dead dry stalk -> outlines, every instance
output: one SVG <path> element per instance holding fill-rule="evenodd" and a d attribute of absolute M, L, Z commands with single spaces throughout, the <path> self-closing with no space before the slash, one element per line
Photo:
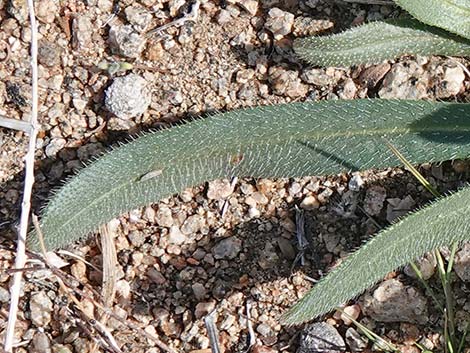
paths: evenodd
<path fill-rule="evenodd" d="M 32 83 L 32 94 L 30 128 L 30 135 L 27 153 L 25 159 L 25 178 L 23 198 L 21 209 L 20 227 L 19 226 L 15 264 L 16 269 L 24 268 L 26 261 L 26 248 L 25 244 L 27 233 L 29 226 L 29 219 L 31 204 L 32 187 L 34 183 L 34 169 L 36 140 L 38 131 L 38 122 L 37 118 L 38 112 L 38 76 L 37 53 L 38 42 L 37 37 L 37 27 L 33 0 L 28 0 L 28 7 L 31 26 L 31 61 Z M 8 322 L 4 344 L 4 350 L 8 353 L 13 352 L 14 335 L 18 309 L 22 277 L 22 272 L 18 271 L 13 276 L 13 282 L 10 289 L 11 296 Z"/>

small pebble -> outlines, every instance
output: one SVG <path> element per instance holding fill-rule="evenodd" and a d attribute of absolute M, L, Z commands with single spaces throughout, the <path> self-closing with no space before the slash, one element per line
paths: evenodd
<path fill-rule="evenodd" d="M 373 185 L 367 189 L 364 201 L 364 209 L 369 215 L 373 216 L 378 215 L 381 211 L 383 207 L 384 202 L 386 198 L 386 191 L 384 187 L 377 185 Z"/>
<path fill-rule="evenodd" d="M 208 314 L 215 308 L 215 301 L 210 301 L 208 302 L 201 302 L 197 304 L 195 309 L 195 313 L 194 313 L 196 318 L 199 319 Z"/>
<path fill-rule="evenodd" d="M 134 28 L 130 25 L 123 25 L 119 26 L 112 26 L 109 32 L 109 37 L 108 41 L 113 51 L 122 56 L 129 58 L 138 58 L 141 54 L 144 48 L 145 42 L 144 37 L 134 30 Z"/>
<path fill-rule="evenodd" d="M 424 323 L 428 321 L 427 312 L 428 304 L 426 298 L 417 290 L 411 286 L 406 286 L 396 279 L 390 279 L 380 284 L 373 292 L 373 294 L 366 294 L 363 301 L 362 311 L 372 319 L 381 322 L 393 322 Z"/>
<path fill-rule="evenodd" d="M 366 348 L 368 344 L 368 340 L 364 337 L 359 334 L 354 328 L 351 327 L 346 330 L 345 339 L 347 344 L 353 353 L 354 352 L 361 352 Z"/>
<path fill-rule="evenodd" d="M 453 267 L 458 277 L 462 280 L 466 282 L 470 282 L 470 243 L 465 243 L 461 249 L 456 253 Z"/>
<path fill-rule="evenodd" d="M 312 210 L 317 209 L 320 207 L 320 203 L 316 197 L 314 196 L 306 196 L 302 201 L 300 204 L 300 207 L 306 210 Z"/>
<path fill-rule="evenodd" d="M 38 62 L 43 65 L 48 67 L 52 67 L 58 65 L 61 59 L 62 49 L 57 43 L 48 41 L 43 39 L 38 42 Z"/>
<path fill-rule="evenodd" d="M 107 109 L 121 119 L 129 119 L 143 114 L 147 109 L 150 104 L 151 100 L 150 92 L 147 88 L 147 81 L 140 76 L 135 74 L 129 74 L 122 77 L 118 77 L 114 79 L 112 84 L 106 89 L 105 96 L 105 104 Z"/>
<path fill-rule="evenodd" d="M 136 31 L 140 32 L 144 32 L 148 27 L 152 19 L 152 16 L 148 9 L 138 5 L 132 5 L 134 6 L 129 6 L 125 8 L 124 12 L 128 21 L 133 27 Z"/>
<path fill-rule="evenodd" d="M 302 331 L 300 337 L 299 346 L 296 353 L 326 352 L 331 353 L 339 353 L 346 350 L 345 343 L 343 339 L 334 326 L 324 322 L 309 324 Z"/>
<path fill-rule="evenodd" d="M 159 226 L 164 227 L 170 227 L 173 225 L 174 221 L 171 209 L 164 205 L 160 205 L 156 213 L 155 218 L 156 221 Z"/>
<path fill-rule="evenodd" d="M 32 342 L 32 346 L 31 352 L 38 353 L 52 353 L 50 340 L 48 336 L 44 333 L 39 331 L 34 335 Z"/>
<path fill-rule="evenodd" d="M 236 237 L 232 236 L 233 237 L 226 238 L 217 243 L 212 249 L 212 253 L 215 259 L 232 259 L 237 256 L 241 249 L 242 241 Z"/>
<path fill-rule="evenodd" d="M 44 327 L 48 325 L 51 320 L 51 314 L 53 307 L 52 302 L 45 292 L 41 291 L 42 292 L 37 292 L 31 295 L 30 304 L 31 316 L 31 320 L 35 326 L 40 327 Z"/>
<path fill-rule="evenodd" d="M 255 16 L 258 10 L 258 0 L 239 0 L 239 5 L 250 14 L 250 15 Z"/>
<path fill-rule="evenodd" d="M 170 228 L 168 236 L 168 241 L 170 244 L 179 245 L 183 244 L 187 239 L 186 235 L 182 233 L 179 227 L 175 225 L 174 225 L 170 227 Z"/>
<path fill-rule="evenodd" d="M 93 43 L 92 38 L 93 31 L 94 27 L 89 17 L 82 15 L 74 17 L 72 21 L 72 33 L 73 37 L 72 41 L 74 48 L 80 51 L 90 49 Z"/>
<path fill-rule="evenodd" d="M 198 300 L 203 300 L 207 294 L 207 291 L 203 284 L 199 283 L 195 283 L 191 286 L 195 297 Z"/>
<path fill-rule="evenodd" d="M 273 33 L 275 39 L 278 40 L 282 39 L 287 34 L 291 33 L 294 22 L 295 17 L 292 13 L 284 11 L 278 8 L 274 7 L 274 8 L 270 9 L 268 13 L 268 17 L 266 22 L 265 27 Z"/>
<path fill-rule="evenodd" d="M 230 181 L 226 179 L 222 180 L 215 180 L 208 183 L 208 187 L 207 194 L 208 199 L 219 200 L 224 199 L 231 195 L 233 191 L 233 187 L 231 185 Z"/>

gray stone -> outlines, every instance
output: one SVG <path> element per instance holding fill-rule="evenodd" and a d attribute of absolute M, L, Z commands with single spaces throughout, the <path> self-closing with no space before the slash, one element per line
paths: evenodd
<path fill-rule="evenodd" d="M 113 51 L 118 54 L 125 57 L 132 58 L 138 58 L 141 54 L 144 48 L 145 42 L 145 38 L 138 33 L 134 29 L 131 25 L 112 26 L 109 32 L 109 43 Z"/>
<path fill-rule="evenodd" d="M 45 149 L 45 152 L 46 156 L 50 157 L 54 157 L 65 145 L 66 144 L 66 140 L 61 138 L 54 138 L 56 139 L 52 139 Z"/>
<path fill-rule="evenodd" d="M 348 184 L 348 188 L 353 191 L 359 191 L 364 184 L 364 181 L 359 173 L 355 173 L 351 178 Z"/>
<path fill-rule="evenodd" d="M 55 18 L 59 11 L 58 4 L 59 6 L 59 1 L 57 0 L 43 0 L 35 2 L 36 17 L 42 22 L 46 23 L 50 23 L 54 22 Z"/>
<path fill-rule="evenodd" d="M 299 16 L 295 18 L 293 28 L 293 32 L 296 37 L 312 36 L 324 31 L 330 29 L 334 27 L 334 22 L 328 19 L 317 19 L 310 17 Z"/>
<path fill-rule="evenodd" d="M 151 102 L 151 97 L 150 92 L 147 87 L 147 81 L 140 76 L 132 73 L 126 76 L 115 78 L 112 84 L 106 89 L 105 96 L 105 104 L 107 109 L 121 119 L 129 119 L 143 114 L 149 106 Z"/>
<path fill-rule="evenodd" d="M 242 241 L 235 237 L 230 237 L 222 240 L 218 243 L 212 248 L 212 253 L 215 259 L 232 259 L 237 256 L 241 249 Z"/>
<path fill-rule="evenodd" d="M 257 262 L 260 267 L 265 270 L 270 269 L 274 267 L 278 264 L 279 260 L 279 258 L 276 252 L 274 245 L 270 242 L 266 242 L 265 246 L 261 252 L 259 254 L 259 258 Z"/>
<path fill-rule="evenodd" d="M 458 277 L 462 280 L 466 282 L 470 282 L 470 243 L 465 243 L 463 246 L 456 254 L 454 262 L 454 269 Z"/>
<path fill-rule="evenodd" d="M 6 9 L 9 15 L 13 16 L 19 23 L 21 25 L 26 24 L 26 23 L 29 19 L 27 4 L 28 3 L 24 0 L 10 0 L 7 5 Z"/>
<path fill-rule="evenodd" d="M 32 342 L 32 347 L 31 352 L 38 353 L 52 353 L 50 340 L 46 334 L 42 332 L 37 332 L 34 336 Z"/>
<path fill-rule="evenodd" d="M 298 71 L 288 70 L 281 67 L 272 67 L 269 71 L 269 80 L 271 84 L 272 89 L 275 94 L 283 96 L 287 96 L 291 98 L 296 98 L 303 97 L 307 94 L 308 90 L 308 86 L 302 83 L 298 75 Z"/>
<path fill-rule="evenodd" d="M 62 48 L 56 43 L 45 40 L 40 40 L 38 44 L 38 59 L 39 63 L 43 65 L 48 67 L 52 67 L 60 64 L 60 61 L 62 52 Z"/>
<path fill-rule="evenodd" d="M 345 337 L 347 345 L 348 345 L 352 352 L 360 352 L 364 350 L 367 346 L 368 344 L 368 340 L 364 337 L 359 334 L 354 328 L 350 327 L 351 328 L 348 328 L 345 334 Z"/>
<path fill-rule="evenodd" d="M 436 90 L 436 98 L 446 98 L 457 95 L 463 87 L 463 83 L 465 79 L 465 74 L 463 70 L 460 66 L 446 66 L 444 70 L 444 75 L 443 79 L 439 84 Z"/>
<path fill-rule="evenodd" d="M 297 353 L 333 353 L 342 352 L 346 349 L 344 340 L 334 326 L 324 322 L 310 324 L 305 327 L 303 331 L 301 332 L 299 348 L 297 349 Z"/>
<path fill-rule="evenodd" d="M 199 283 L 194 283 L 192 286 L 192 288 L 194 295 L 197 300 L 203 300 L 205 297 L 207 293 L 207 291 L 203 284 Z"/>
<path fill-rule="evenodd" d="M 208 183 L 207 197 L 210 199 L 219 200 L 224 199 L 231 195 L 233 191 L 233 187 L 231 185 L 230 181 L 226 179 L 222 180 L 215 180 Z"/>
<path fill-rule="evenodd" d="M 141 6 L 137 5 L 132 5 L 134 6 L 129 6 L 124 10 L 126 17 L 129 22 L 133 26 L 136 31 L 140 32 L 144 32 L 148 27 L 152 19 L 152 15 L 148 10 Z"/>
<path fill-rule="evenodd" d="M 277 240 L 277 243 L 280 249 L 282 254 L 286 259 L 291 260 L 295 259 L 296 255 L 296 252 L 290 240 L 287 239 L 283 237 L 279 237 Z"/>
<path fill-rule="evenodd" d="M 179 227 L 174 225 L 170 227 L 168 238 L 168 241 L 170 244 L 179 245 L 183 244 L 187 239 L 186 235 L 182 233 Z"/>
<path fill-rule="evenodd" d="M 92 36 L 94 27 L 91 21 L 87 16 L 82 14 L 82 15 L 75 17 L 72 22 L 72 35 L 73 37 L 72 42 L 75 49 L 80 50 L 90 49 L 92 42 Z"/>
<path fill-rule="evenodd" d="M 396 219 L 404 216 L 410 212 L 416 204 L 416 203 L 412 197 L 409 195 L 402 199 L 397 198 L 387 199 L 388 204 L 387 207 L 387 213 L 386 217 L 388 222 L 394 222 Z"/>
<path fill-rule="evenodd" d="M 427 280 L 432 277 L 435 272 L 437 263 L 434 254 L 431 252 L 429 252 L 415 262 L 424 280 Z M 407 275 L 414 278 L 417 278 L 417 276 L 411 265 L 406 265 L 404 271 Z"/>
<path fill-rule="evenodd" d="M 166 227 L 170 227 L 173 225 L 174 221 L 171 209 L 164 205 L 160 205 L 156 213 L 155 218 L 156 221 L 159 226 Z"/>
<path fill-rule="evenodd" d="M 382 84 L 382 88 L 379 90 L 378 94 L 380 98 L 389 99 L 422 99 L 427 97 L 427 89 L 429 85 L 429 79 L 422 68 L 416 62 L 411 62 L 406 66 L 401 63 L 395 64 L 385 77 Z"/>
<path fill-rule="evenodd" d="M 42 291 L 32 294 L 30 301 L 31 320 L 36 327 L 42 327 L 46 326 L 50 323 L 51 319 L 51 312 L 53 307 L 52 302 L 45 292 Z"/>
<path fill-rule="evenodd" d="M 367 189 L 364 201 L 364 209 L 369 215 L 373 216 L 378 215 L 381 211 L 383 207 L 384 202 L 386 198 L 386 191 L 384 187 L 375 185 Z"/>
<path fill-rule="evenodd" d="M 266 324 L 262 323 L 256 327 L 256 330 L 261 336 L 266 337 L 274 336 L 274 332 L 271 327 Z"/>
<path fill-rule="evenodd" d="M 258 0 L 239 0 L 239 5 L 245 10 L 253 16 L 255 16 L 258 10 Z"/>
<path fill-rule="evenodd" d="M 55 353 L 73 353 L 73 352 L 69 346 L 61 344 L 54 344 L 52 347 L 52 352 Z"/>
<path fill-rule="evenodd" d="M 327 86 L 334 83 L 335 81 L 333 77 L 327 74 L 326 74 L 324 69 L 304 69 L 301 75 L 301 79 L 305 82 L 311 84 L 313 84 L 320 87 Z"/>
<path fill-rule="evenodd" d="M 416 289 L 411 286 L 406 286 L 396 279 L 390 279 L 380 284 L 378 288 L 373 291 L 372 296 L 369 292 L 364 296 L 362 308 L 364 314 L 370 316 L 373 320 L 381 322 L 396 322 L 423 323 L 427 322 L 427 310 L 428 304 L 425 297 Z"/>
<path fill-rule="evenodd" d="M 195 316 L 197 319 L 201 318 L 206 315 L 210 313 L 215 307 L 215 301 L 211 301 L 209 302 L 201 302 L 196 305 L 195 312 Z"/>
<path fill-rule="evenodd" d="M 201 216 L 197 214 L 188 217 L 183 224 L 181 228 L 181 232 L 186 235 L 194 234 L 200 230 L 203 223 L 203 221 L 202 216 Z"/>
<path fill-rule="evenodd" d="M 2 287 L 0 287 L 0 303 L 8 303 L 10 300 L 10 294 L 8 290 Z"/>
<path fill-rule="evenodd" d="M 338 96 L 343 99 L 353 99 L 355 96 L 357 92 L 357 88 L 354 82 L 351 78 L 349 78 L 344 81 L 342 89 L 341 87 L 338 92 Z"/>
<path fill-rule="evenodd" d="M 282 39 L 287 34 L 291 33 L 294 22 L 294 18 L 295 18 L 293 14 L 282 10 L 278 8 L 274 7 L 275 8 L 270 9 L 268 13 L 268 18 L 264 26 L 273 33 L 275 39 L 278 40 Z"/>

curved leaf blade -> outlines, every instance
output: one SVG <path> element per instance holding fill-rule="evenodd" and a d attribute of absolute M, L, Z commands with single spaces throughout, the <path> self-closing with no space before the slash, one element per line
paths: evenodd
<path fill-rule="evenodd" d="M 435 55 L 466 56 L 470 55 L 470 41 L 433 27 L 427 26 L 415 20 L 402 19 L 384 22 L 374 22 L 350 29 L 344 32 L 328 36 L 321 36 L 298 39 L 294 42 L 294 50 L 302 59 L 313 65 L 324 66 L 349 66 L 362 63 L 373 64 L 404 55 Z"/>
<path fill-rule="evenodd" d="M 467 0 L 394 0 L 397 4 L 407 11 L 418 20 L 429 25 L 439 27 L 464 37 L 470 40 L 470 2 Z"/>
<path fill-rule="evenodd" d="M 442 103 L 419 101 L 355 100 L 300 103 L 276 106 L 259 107 L 220 114 L 166 130 L 147 134 L 106 154 L 82 170 L 59 190 L 50 201 L 42 214 L 41 225 L 47 248 L 53 249 L 67 245 L 95 230 L 102 224 L 125 212 L 151 203 L 179 192 L 185 188 L 218 178 L 234 176 L 271 177 L 291 177 L 334 173 L 400 165 L 383 141 L 385 136 L 406 154 L 411 163 L 431 162 L 470 156 L 470 104 Z M 39 249 L 37 237 L 31 236 L 29 245 L 34 249 Z"/>
<path fill-rule="evenodd" d="M 358 295 L 382 279 L 390 272 L 409 263 L 417 258 L 434 249 L 461 241 L 470 240 L 470 186 L 435 202 L 382 231 L 350 256 L 324 278 L 285 314 L 282 319 L 283 323 L 291 325 L 303 323 L 328 312 L 345 302 Z"/>

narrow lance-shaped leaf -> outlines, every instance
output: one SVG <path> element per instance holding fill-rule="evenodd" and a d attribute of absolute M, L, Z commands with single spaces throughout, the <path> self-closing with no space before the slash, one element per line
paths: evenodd
<path fill-rule="evenodd" d="M 55 194 L 42 214 L 41 224 L 47 248 L 52 249 L 66 245 L 95 230 L 99 226 L 122 213 L 159 200 L 194 185 L 217 178 L 234 176 L 273 177 L 295 177 L 392 166 L 399 164 L 382 140 L 386 137 L 407 154 L 412 163 L 439 161 L 470 155 L 470 108 L 470 104 L 440 103 L 417 101 L 356 100 L 300 103 L 286 105 L 261 107 L 230 112 L 199 120 L 163 131 L 147 134 L 108 153 L 82 170 Z M 33 235 L 29 245 L 38 249 L 38 240 Z"/>
<path fill-rule="evenodd" d="M 431 250 L 457 242 L 470 240 L 470 187 L 466 187 L 460 191 L 437 201 L 384 230 L 350 256 L 324 278 L 283 316 L 282 321 L 287 324 L 299 324 L 331 311 L 336 307 L 358 295 L 384 277 L 388 273 L 397 268 L 405 265 Z"/>
<path fill-rule="evenodd" d="M 397 4 L 409 12 L 413 16 L 420 21 L 429 25 L 436 26 L 470 39 L 470 0 L 394 0 Z"/>
<path fill-rule="evenodd" d="M 470 55 L 470 41 L 439 29 L 425 25 L 415 20 L 409 19 L 402 19 L 383 22 L 374 22 L 350 29 L 338 34 L 297 39 L 294 44 L 295 52 L 303 59 L 313 65 L 326 66 L 350 66 L 355 64 L 366 63 L 372 64 L 404 55 L 435 55 L 466 56 Z"/>

